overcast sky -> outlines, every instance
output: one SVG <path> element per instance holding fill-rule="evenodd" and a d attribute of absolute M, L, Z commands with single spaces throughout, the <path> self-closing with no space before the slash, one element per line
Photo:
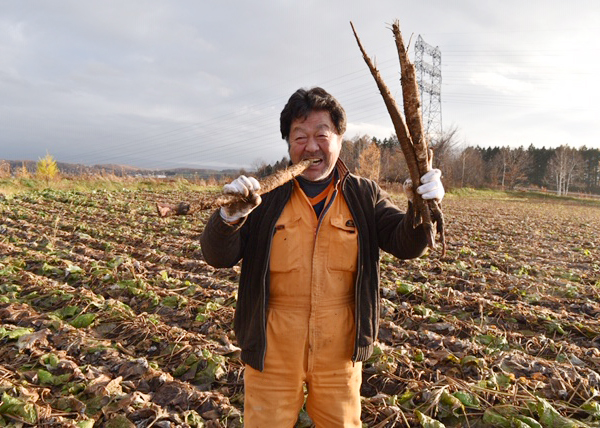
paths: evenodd
<path fill-rule="evenodd" d="M 224 168 L 250 167 L 260 161 L 273 162 L 286 155 L 286 145 L 279 134 L 279 114 L 291 94 L 300 87 L 322 86 L 340 100 L 348 115 L 347 139 L 365 134 L 383 139 L 394 131 L 382 100 L 356 45 L 348 22 L 352 20 L 367 51 L 375 59 L 387 83 L 401 102 L 397 56 L 389 24 L 398 19 L 406 41 L 412 37 L 410 53 L 414 59 L 413 45 L 419 34 L 429 44 L 442 49 L 442 121 L 444 129 L 457 128 L 460 141 L 471 146 L 520 146 L 555 147 L 562 144 L 600 148 L 600 2 L 596 0 L 490 1 L 472 0 L 438 1 L 260 0 L 251 1 L 165 0 L 0 0 L 0 159 L 37 159 L 49 153 L 60 161 L 90 164 L 113 163 L 155 168 L 184 166 Z"/>

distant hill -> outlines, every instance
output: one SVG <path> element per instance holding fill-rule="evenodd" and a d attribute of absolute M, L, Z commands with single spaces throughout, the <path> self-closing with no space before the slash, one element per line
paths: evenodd
<path fill-rule="evenodd" d="M 223 176 L 237 174 L 239 170 L 230 169 L 226 170 L 183 168 L 161 169 L 145 169 L 126 165 L 110 164 L 86 165 L 61 162 L 57 161 L 57 166 L 61 173 L 69 175 L 98 174 L 103 173 L 109 173 L 118 176 L 154 176 L 208 178 L 213 177 L 217 178 Z M 7 160 L 13 173 L 24 166 L 31 173 L 35 173 L 36 169 L 36 161 L 28 160 Z"/>

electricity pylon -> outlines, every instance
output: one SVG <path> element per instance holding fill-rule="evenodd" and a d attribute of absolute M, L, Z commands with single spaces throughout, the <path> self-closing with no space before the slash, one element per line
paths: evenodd
<path fill-rule="evenodd" d="M 425 42 L 419 34 L 415 46 L 415 66 L 417 74 L 417 81 L 421 96 L 421 106 L 424 125 L 426 134 L 432 139 L 441 137 L 442 131 L 441 81 L 442 83 L 441 66 L 441 51 L 438 47 L 434 47 Z M 430 58 L 430 62 L 426 61 L 424 57 Z"/>

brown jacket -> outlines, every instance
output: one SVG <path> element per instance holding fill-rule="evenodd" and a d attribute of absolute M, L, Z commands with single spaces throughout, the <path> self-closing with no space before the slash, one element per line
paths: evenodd
<path fill-rule="evenodd" d="M 205 261 L 215 267 L 232 267 L 242 259 L 242 266 L 234 324 L 234 328 L 239 345 L 242 349 L 242 360 L 257 370 L 263 370 L 266 347 L 266 311 L 269 299 L 269 273 L 271 242 L 277 221 L 292 192 L 293 182 L 289 182 L 262 196 L 262 203 L 243 221 L 233 226 L 223 222 L 217 210 L 210 218 L 201 236 L 201 244 Z M 379 248 L 404 260 L 420 256 L 426 248 L 426 238 L 422 226 L 412 229 L 412 206 L 405 214 L 391 202 L 388 195 L 373 181 L 350 174 L 342 162 L 338 161 L 337 167 L 342 178 L 341 189 L 355 222 L 359 240 L 358 265 L 355 287 L 356 317 L 356 336 L 352 361 L 364 361 L 371 355 L 379 324 Z"/>

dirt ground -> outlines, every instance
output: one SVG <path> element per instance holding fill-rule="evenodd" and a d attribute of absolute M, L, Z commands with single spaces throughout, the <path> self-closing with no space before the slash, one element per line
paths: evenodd
<path fill-rule="evenodd" d="M 243 370 L 232 329 L 239 267 L 217 270 L 204 263 L 198 239 L 209 212 L 159 219 L 155 202 L 193 201 L 194 194 L 171 191 L 45 191 L 15 195 L 0 202 L 0 426 L 96 427 L 238 427 L 242 425 Z M 439 426 L 501 427 L 600 426 L 600 205 L 590 202 L 494 192 L 476 192 L 449 196 L 444 201 L 448 251 L 443 259 L 437 251 L 415 260 L 402 261 L 381 253 L 382 321 L 376 352 L 363 368 L 363 423 L 367 427 Z M 308 416 L 302 411 L 296 427 L 310 427 Z M 393 197 L 401 207 L 407 202 L 400 197 Z"/>

